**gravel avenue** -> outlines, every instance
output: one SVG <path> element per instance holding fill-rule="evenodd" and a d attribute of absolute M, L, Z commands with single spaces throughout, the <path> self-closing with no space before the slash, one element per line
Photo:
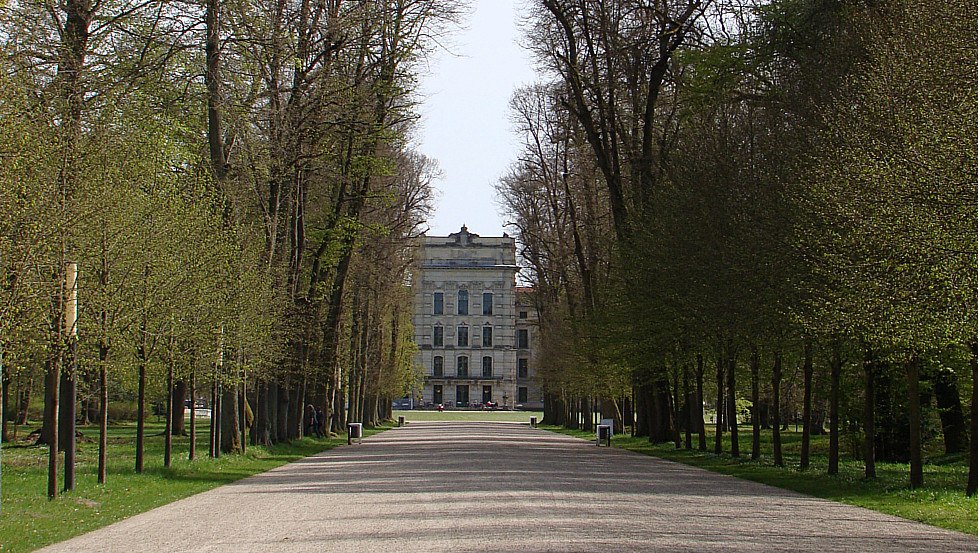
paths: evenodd
<path fill-rule="evenodd" d="M 498 422 L 413 422 L 363 440 L 156 509 L 40 551 L 174 552 L 545 551 L 818 551 L 931 552 L 976 551 L 978 538 L 758 484 L 531 428 L 526 424 Z"/>

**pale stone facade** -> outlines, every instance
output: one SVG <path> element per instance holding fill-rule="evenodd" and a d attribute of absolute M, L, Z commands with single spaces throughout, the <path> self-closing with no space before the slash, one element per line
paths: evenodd
<path fill-rule="evenodd" d="M 419 349 L 417 360 L 423 369 L 424 381 L 420 399 L 421 407 L 472 408 L 491 403 L 503 408 L 540 408 L 542 400 L 539 388 L 534 381 L 532 351 L 536 318 L 528 300 L 523 300 L 526 290 L 516 286 L 516 243 L 512 237 L 481 237 L 468 231 L 465 226 L 458 232 L 445 237 L 422 237 L 420 247 L 420 265 L 413 282 L 415 339 Z"/>

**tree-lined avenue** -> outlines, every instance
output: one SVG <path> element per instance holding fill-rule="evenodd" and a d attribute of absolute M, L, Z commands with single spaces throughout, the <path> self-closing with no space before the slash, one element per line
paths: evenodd
<path fill-rule="evenodd" d="M 513 423 L 416 422 L 367 438 L 360 444 L 343 447 L 151 511 L 41 551 L 237 551 L 583 551 L 976 551 L 976 538 L 865 510 L 611 448 Z"/>

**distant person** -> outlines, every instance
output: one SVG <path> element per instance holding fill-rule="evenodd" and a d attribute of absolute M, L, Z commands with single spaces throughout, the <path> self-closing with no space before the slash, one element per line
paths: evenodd
<path fill-rule="evenodd" d="M 318 437 L 323 438 L 326 434 L 325 429 L 326 419 L 325 414 L 322 408 L 316 408 L 316 414 L 317 420 L 316 433 Z"/>
<path fill-rule="evenodd" d="M 312 404 L 308 404 L 306 411 L 306 414 L 304 420 L 304 424 L 306 431 L 306 435 L 311 435 L 318 432 L 318 425 L 316 409 Z"/>

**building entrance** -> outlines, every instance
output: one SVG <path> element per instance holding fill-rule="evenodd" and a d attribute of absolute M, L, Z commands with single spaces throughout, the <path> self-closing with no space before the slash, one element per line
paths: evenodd
<path fill-rule="evenodd" d="M 457 407 L 467 407 L 469 403 L 469 385 L 456 385 L 456 403 Z"/>
<path fill-rule="evenodd" d="M 492 402 L 492 386 L 488 385 L 484 385 L 483 388 L 482 401 L 484 405 L 488 403 Z"/>
<path fill-rule="evenodd" d="M 443 403 L 443 385 L 433 385 L 433 404 L 437 406 Z"/>

